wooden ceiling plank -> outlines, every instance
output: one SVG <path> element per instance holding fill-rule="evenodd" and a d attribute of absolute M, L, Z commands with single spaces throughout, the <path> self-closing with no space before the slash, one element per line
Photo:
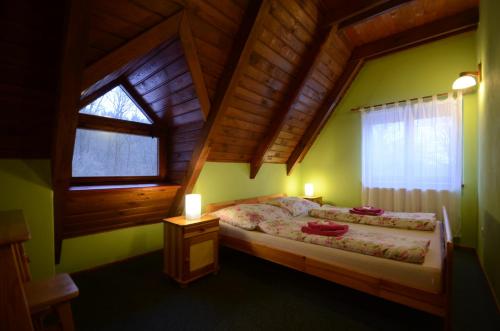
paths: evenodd
<path fill-rule="evenodd" d="M 195 41 L 192 32 L 190 22 L 190 16 L 186 10 L 181 20 L 179 31 L 180 38 L 184 52 L 186 61 L 188 65 L 191 76 L 205 121 L 207 119 L 210 109 L 210 100 L 205 82 Z"/>
<path fill-rule="evenodd" d="M 176 215 L 182 211 L 182 203 L 184 199 L 184 195 L 191 192 L 206 161 L 210 150 L 217 127 L 224 117 L 224 113 L 244 71 L 245 67 L 249 64 L 250 56 L 264 26 L 263 21 L 268 16 L 270 9 L 270 0 L 264 0 L 262 1 L 252 1 L 250 4 L 239 32 L 235 39 L 235 44 L 231 53 L 230 59 L 217 90 L 211 109 L 206 122 L 204 126 L 198 143 L 192 155 L 189 165 L 182 187 L 177 194 L 169 214 Z"/>
<path fill-rule="evenodd" d="M 183 13 L 179 12 L 160 23 L 107 55 L 85 69 L 82 85 L 82 91 L 90 87 L 107 76 L 125 66 L 130 62 L 148 53 L 161 44 L 174 37 L 178 34 L 179 26 Z"/>
<path fill-rule="evenodd" d="M 413 0 L 389 0 L 387 1 L 379 1 L 374 3 L 374 5 L 363 8 L 363 10 L 354 13 L 342 19 L 338 23 L 338 28 L 339 30 L 347 28 L 371 19 L 378 16 L 386 13 L 403 5 L 407 4 Z"/>
<path fill-rule="evenodd" d="M 317 41 L 310 49 L 303 58 L 301 68 L 289 89 L 289 93 L 284 103 L 278 110 L 274 116 L 267 134 L 265 138 L 258 148 L 252 160 L 250 168 L 250 178 L 254 179 L 265 160 L 265 156 L 274 144 L 285 124 L 288 116 L 301 94 L 320 59 L 320 55 L 326 46 L 328 42 L 330 35 L 337 30 L 334 28 L 325 28 L 318 31 Z"/>
<path fill-rule="evenodd" d="M 300 161 L 307 152 L 331 114 L 344 95 L 364 63 L 364 59 L 358 59 L 354 60 L 350 59 L 347 63 L 342 74 L 336 82 L 333 89 L 325 101 L 317 112 L 314 118 L 287 161 L 287 174 L 291 173 L 298 161 Z"/>
<path fill-rule="evenodd" d="M 63 207 L 63 201 L 70 184 L 73 152 L 78 118 L 79 101 L 85 61 L 84 56 L 88 39 L 89 25 L 89 9 L 85 0 L 73 0 L 68 2 L 66 13 L 67 19 L 64 34 L 64 38 L 59 75 L 59 92 L 56 106 L 57 110 L 54 130 L 52 150 L 52 184 L 54 192 L 54 204 L 55 260 L 59 264 L 62 245 Z"/>
<path fill-rule="evenodd" d="M 452 16 L 446 17 L 430 23 L 404 31 L 395 35 L 362 45 L 354 49 L 352 55 L 353 59 L 369 59 L 385 55 L 411 47 L 414 47 L 426 43 L 451 36 L 456 34 L 465 32 L 477 28 L 479 17 L 479 13 L 477 8 L 473 8 Z"/>

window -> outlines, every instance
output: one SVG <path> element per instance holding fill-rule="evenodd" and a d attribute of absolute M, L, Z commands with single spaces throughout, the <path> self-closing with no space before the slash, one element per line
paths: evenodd
<path fill-rule="evenodd" d="M 159 177 L 159 137 L 152 136 L 152 122 L 136 104 L 123 87 L 117 86 L 80 110 L 79 128 L 77 129 L 72 163 L 72 175 L 76 182 L 99 182 L 99 177 L 113 177 L 115 181 L 129 181 L 143 180 L 135 177 Z M 103 120 L 99 121 L 100 116 Z"/>
<path fill-rule="evenodd" d="M 73 159 L 73 177 L 109 177 L 142 176 L 158 176 L 158 138 L 138 135 L 83 129 L 77 129 Z"/>
<path fill-rule="evenodd" d="M 372 111 L 364 112 L 362 116 L 363 134 L 362 168 L 363 174 L 363 187 L 374 188 L 437 190 L 458 191 L 461 185 L 462 171 L 461 103 L 451 97 L 445 100 L 424 101 L 388 106 Z"/>
<path fill-rule="evenodd" d="M 136 104 L 124 90 L 121 86 L 117 86 L 80 110 L 80 113 L 85 114 L 98 116 L 142 123 L 151 124 L 153 123 Z"/>

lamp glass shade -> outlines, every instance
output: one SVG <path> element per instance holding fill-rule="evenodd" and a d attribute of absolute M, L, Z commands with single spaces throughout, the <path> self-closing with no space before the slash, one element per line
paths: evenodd
<path fill-rule="evenodd" d="M 304 187 L 305 195 L 305 196 L 312 197 L 314 194 L 314 185 L 311 183 L 306 183 Z"/>
<path fill-rule="evenodd" d="M 200 218 L 201 216 L 201 195 L 199 194 L 187 194 L 185 197 L 185 207 L 186 219 L 190 220 Z"/>
<path fill-rule="evenodd" d="M 453 90 L 459 90 L 468 88 L 476 85 L 477 84 L 476 80 L 473 76 L 469 75 L 463 75 L 456 79 L 453 84 L 452 87 Z"/>

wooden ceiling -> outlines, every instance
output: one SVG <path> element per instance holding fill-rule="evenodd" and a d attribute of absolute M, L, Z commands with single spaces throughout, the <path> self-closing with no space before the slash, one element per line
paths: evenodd
<path fill-rule="evenodd" d="M 360 68 L 367 59 L 476 28 L 478 20 L 478 0 L 381 0 L 377 1 L 305 0 L 92 0 L 86 2 L 88 15 L 82 19 L 82 24 L 71 30 L 71 21 L 66 28 L 83 35 L 66 41 L 81 50 L 83 70 L 79 87 L 80 101 L 68 114 L 71 119 L 81 105 L 104 93 L 116 84 L 123 84 L 169 137 L 168 152 L 168 177 L 171 182 L 184 184 L 185 191 L 190 191 L 205 161 L 246 162 L 251 164 L 251 177 L 256 176 L 263 162 L 286 163 L 289 171 L 300 162 Z M 57 68 L 62 40 L 64 11 L 51 11 L 32 1 L 9 1 L 0 21 L 12 33 L 2 34 L 2 59 L 7 69 L 2 76 L 2 106 L 26 110 L 22 112 L 11 112 L 0 131 L 4 137 L 0 150 L 3 156 L 49 156 L 57 88 Z M 56 130 L 54 141 L 58 144 L 59 134 Z M 77 68 L 75 62 L 67 68 Z M 80 46 L 76 40 L 84 40 Z"/>

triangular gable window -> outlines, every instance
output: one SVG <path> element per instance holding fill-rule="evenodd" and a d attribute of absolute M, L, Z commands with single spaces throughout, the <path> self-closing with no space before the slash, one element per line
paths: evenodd
<path fill-rule="evenodd" d="M 153 123 L 136 104 L 131 98 L 123 89 L 121 86 L 117 86 L 80 110 L 80 113 L 129 121 L 149 124 Z"/>

